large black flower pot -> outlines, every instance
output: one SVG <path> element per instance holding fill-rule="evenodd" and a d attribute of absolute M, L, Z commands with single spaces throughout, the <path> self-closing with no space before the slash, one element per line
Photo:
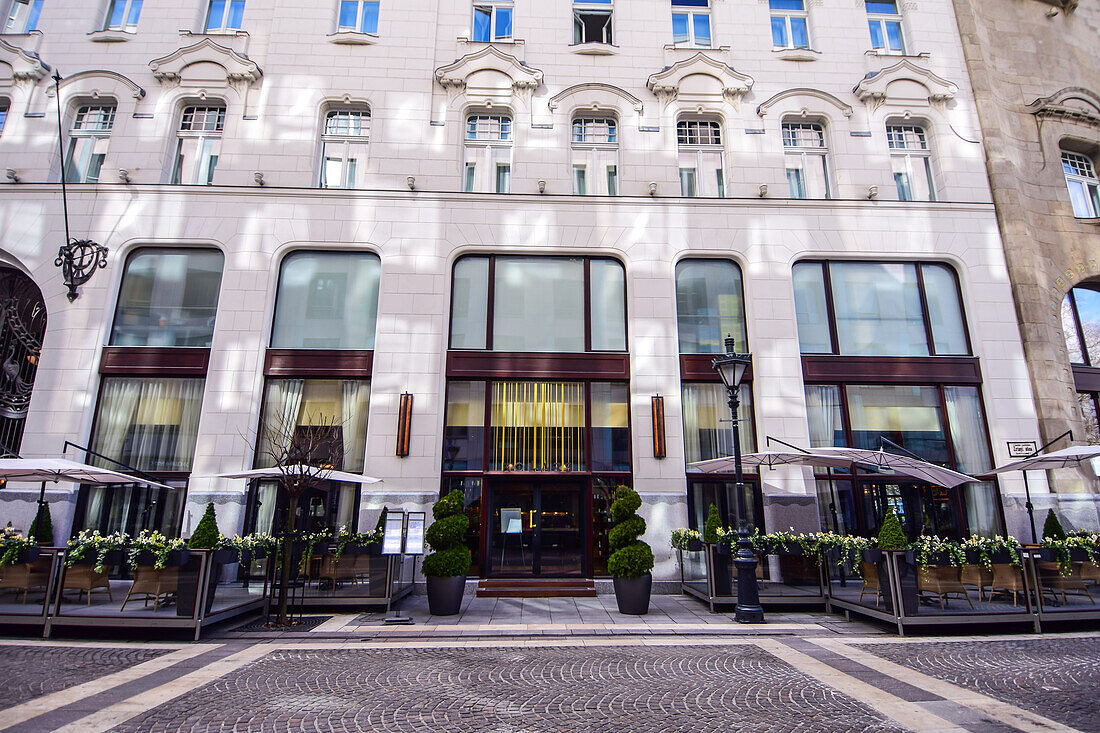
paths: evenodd
<path fill-rule="evenodd" d="M 615 594 L 619 612 L 623 614 L 634 615 L 644 615 L 648 613 L 652 584 L 652 576 L 650 572 L 636 578 L 621 578 L 617 577 L 613 579 Z"/>
<path fill-rule="evenodd" d="M 713 584 L 715 596 L 733 596 L 732 573 L 732 566 L 733 557 L 729 551 L 729 548 L 725 548 L 721 545 L 716 545 L 712 556 Z"/>
<path fill-rule="evenodd" d="M 465 586 L 466 576 L 443 577 L 427 576 L 426 580 L 429 611 L 432 615 L 444 616 L 455 615 L 460 612 Z"/>
<path fill-rule="evenodd" d="M 899 574 L 898 578 L 901 589 L 900 610 L 895 604 L 894 593 L 889 581 L 885 553 L 882 561 L 876 565 L 883 601 L 887 611 L 896 615 L 903 609 L 906 616 L 916 615 L 919 610 L 919 598 L 917 586 L 917 566 L 904 555 L 898 557 L 897 566 Z"/>

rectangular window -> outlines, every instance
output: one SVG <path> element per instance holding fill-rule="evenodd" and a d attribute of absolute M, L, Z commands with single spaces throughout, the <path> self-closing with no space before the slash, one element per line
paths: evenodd
<path fill-rule="evenodd" d="M 9 110 L 9 100 L 0 98 L 0 133 L 1 135 L 6 124 L 6 120 Z"/>
<path fill-rule="evenodd" d="M 205 33 L 226 33 L 242 29 L 245 0 L 210 0 L 204 29 Z"/>
<path fill-rule="evenodd" d="M 112 346 L 171 347 L 210 347 L 218 304 L 223 262 L 221 251 L 198 249 L 139 249 L 127 260 L 110 340 Z"/>
<path fill-rule="evenodd" d="M 271 467 L 275 465 L 274 456 L 284 454 L 290 450 L 290 463 L 329 464 L 342 471 L 363 472 L 371 381 L 358 379 L 269 379 L 265 388 L 261 429 L 257 447 L 257 467 Z"/>
<path fill-rule="evenodd" d="M 591 326 L 591 349 L 595 351 L 626 351 L 625 284 L 623 266 L 619 261 L 607 259 L 594 259 L 589 261 L 590 275 L 589 279 Z"/>
<path fill-rule="evenodd" d="M 827 157 L 828 151 L 825 142 L 823 126 L 816 123 L 800 123 L 784 122 L 781 129 L 785 155 L 785 163 L 790 197 L 797 199 L 827 199 L 831 197 L 830 192 Z"/>
<path fill-rule="evenodd" d="M 185 108 L 181 116 L 176 154 L 171 181 L 177 184 L 185 184 L 208 185 L 212 184 L 219 153 L 226 111 L 224 106 L 190 106 Z"/>
<path fill-rule="evenodd" d="M 1088 157 L 1079 153 L 1062 151 L 1061 159 L 1066 182 L 1069 190 L 1074 216 L 1078 218 L 1095 218 L 1100 217 L 1100 186 L 1092 160 Z"/>
<path fill-rule="evenodd" d="M 823 264 L 815 262 L 796 263 L 793 269 L 793 277 L 798 334 L 801 353 L 832 353 L 833 349 L 830 331 L 830 324 L 824 276 Z"/>
<path fill-rule="evenodd" d="M 679 46 L 690 46 L 709 49 L 712 45 L 709 0 L 672 0 L 673 44 Z"/>
<path fill-rule="evenodd" d="M 720 123 L 713 120 L 688 119 L 677 121 L 677 136 L 681 191 L 681 195 L 687 197 L 704 196 L 709 197 L 724 196 L 723 152 Z"/>
<path fill-rule="evenodd" d="M 677 263 L 675 270 L 676 292 L 676 305 L 680 354 L 724 353 L 724 337 L 732 334 L 741 350 L 747 345 L 741 270 L 734 262 L 720 259 L 685 259 Z"/>
<path fill-rule="evenodd" d="M 454 267 L 452 296 L 451 340 L 450 349 L 486 349 L 487 309 L 487 294 L 489 287 L 489 259 L 485 257 L 466 257 L 459 260 Z"/>
<path fill-rule="evenodd" d="M 505 381 L 491 383 L 490 471 L 547 471 L 560 472 L 585 470 L 585 431 L 586 417 L 584 384 L 576 382 Z"/>
<path fill-rule="evenodd" d="M 679 172 L 680 180 L 681 196 L 686 197 L 694 197 L 698 196 L 697 178 L 697 172 L 695 168 L 686 168 L 680 167 Z"/>
<path fill-rule="evenodd" d="M 496 2 L 494 3 L 478 3 L 474 5 L 474 12 L 471 41 L 479 42 L 507 42 L 512 40 L 513 32 L 513 7 L 511 2 Z"/>
<path fill-rule="evenodd" d="M 510 117 L 500 115 L 474 114 L 468 116 L 465 135 L 465 172 L 463 185 L 466 192 L 478 192 L 510 193 L 510 183 L 512 148 L 512 121 Z"/>
<path fill-rule="evenodd" d="M 898 54 L 904 54 L 904 48 L 902 26 L 902 19 L 895 0 L 867 0 L 865 4 L 871 37 L 872 48 L 881 53 Z"/>
<path fill-rule="evenodd" d="M 887 138 L 891 156 L 891 163 L 899 201 L 936 201 L 931 168 L 931 157 L 925 129 L 918 125 L 887 125 Z"/>
<path fill-rule="evenodd" d="M 483 448 L 485 416 L 485 382 L 450 381 L 447 387 L 447 395 L 444 438 L 444 471 L 483 470 Z"/>
<path fill-rule="evenodd" d="M 592 462 L 591 471 L 630 471 L 629 418 L 629 389 L 626 383 L 605 383 L 595 382 L 590 385 Z"/>
<path fill-rule="evenodd" d="M 945 427 L 937 388 L 928 386 L 882 386 L 848 385 L 846 389 L 848 401 L 853 447 L 878 451 L 882 446 L 881 438 L 885 438 L 931 462 L 946 465 L 950 463 Z"/>
<path fill-rule="evenodd" d="M 586 176 L 586 169 L 584 165 L 575 165 L 573 167 L 574 176 L 573 177 L 573 195 L 587 195 Z"/>
<path fill-rule="evenodd" d="M 607 183 L 608 195 L 613 196 L 618 195 L 617 174 L 617 165 L 609 165 L 606 167 L 607 179 Z"/>
<path fill-rule="evenodd" d="M 324 130 L 322 136 L 322 160 L 320 182 L 321 188 L 341 188 L 350 189 L 362 187 L 362 181 L 358 176 L 364 169 L 360 162 L 365 161 L 370 132 L 370 110 L 349 110 L 331 110 L 326 116 Z"/>
<path fill-rule="evenodd" d="M 773 44 L 775 48 L 810 48 L 807 18 L 803 0 L 768 0 L 771 13 L 771 25 Z"/>
<path fill-rule="evenodd" d="M 143 0 L 111 0 L 106 17 L 104 28 L 110 30 L 119 30 L 129 32 L 135 32 L 142 8 Z"/>
<path fill-rule="evenodd" d="M 597 118 L 579 117 L 574 119 L 572 129 L 571 156 L 573 161 L 573 194 L 578 195 L 617 195 L 617 166 L 618 160 L 617 121 L 612 118 Z"/>
<path fill-rule="evenodd" d="M 157 472 L 190 471 L 193 462 L 204 387 L 203 379 L 104 377 L 91 445 L 92 451 L 140 470 Z M 97 465 L 114 466 L 98 459 L 93 459 Z"/>
<path fill-rule="evenodd" d="M 83 105 L 77 110 L 70 133 L 65 165 L 65 173 L 66 181 L 74 183 L 96 183 L 105 157 L 115 117 L 116 107 L 112 105 Z"/>
<path fill-rule="evenodd" d="M 43 0 L 12 0 L 4 30 L 4 33 L 16 34 L 27 33 L 36 30 L 39 17 L 43 4 Z"/>
<path fill-rule="evenodd" d="M 690 463 L 733 455 L 731 418 L 726 388 L 720 383 L 686 383 L 682 384 L 685 450 L 686 462 Z M 752 395 L 750 385 L 742 384 L 740 391 L 740 404 L 738 414 L 738 430 L 742 453 L 748 453 L 756 451 L 752 419 Z M 689 472 L 697 470 L 689 467 Z"/>
<path fill-rule="evenodd" d="M 573 7 L 574 29 L 574 44 L 598 43 L 607 44 L 612 44 L 612 0 L 575 0 Z"/>
<path fill-rule="evenodd" d="M 359 32 L 374 35 L 378 34 L 379 6 L 378 0 L 341 0 L 339 11 L 338 30 L 342 32 Z"/>

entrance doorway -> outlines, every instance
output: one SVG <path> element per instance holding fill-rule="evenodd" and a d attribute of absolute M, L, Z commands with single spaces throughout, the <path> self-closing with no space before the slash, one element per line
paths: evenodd
<path fill-rule="evenodd" d="M 585 484 L 580 481 L 544 480 L 509 480 L 491 482 L 489 489 L 488 540 L 486 568 L 490 577 L 558 577 L 583 576 L 586 570 L 586 539 Z"/>
<path fill-rule="evenodd" d="M 31 279 L 19 271 L 6 267 L 0 267 L 0 452 L 6 456 L 18 456 L 32 391 L 34 384 L 46 323 L 46 310 L 41 292 Z"/>

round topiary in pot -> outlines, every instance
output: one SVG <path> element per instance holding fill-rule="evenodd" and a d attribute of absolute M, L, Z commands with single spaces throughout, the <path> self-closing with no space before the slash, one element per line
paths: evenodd
<path fill-rule="evenodd" d="M 608 559 L 608 572 L 613 576 L 616 598 L 620 613 L 636 615 L 642 615 L 648 612 L 652 581 L 651 571 L 654 566 L 654 558 L 650 546 L 638 538 L 646 532 L 646 521 L 635 512 L 641 507 L 641 499 L 637 492 L 625 485 L 616 488 L 615 498 L 610 508 L 613 525 L 608 536 L 611 553 Z"/>
<path fill-rule="evenodd" d="M 429 608 L 431 615 L 455 615 L 460 611 L 466 576 L 471 563 L 471 554 L 463 539 L 470 521 L 464 512 L 464 493 L 456 489 L 441 498 L 433 507 L 434 523 L 425 531 L 425 539 L 433 552 L 423 560 L 422 571 L 426 577 Z"/>

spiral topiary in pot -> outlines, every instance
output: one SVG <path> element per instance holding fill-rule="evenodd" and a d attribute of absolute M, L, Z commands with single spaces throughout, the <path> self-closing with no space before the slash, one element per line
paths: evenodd
<path fill-rule="evenodd" d="M 647 613 L 651 589 L 652 577 L 650 572 L 654 566 L 654 558 L 650 546 L 639 538 L 646 530 L 645 520 L 635 512 L 641 505 L 641 499 L 637 492 L 627 486 L 619 486 L 610 509 L 614 525 L 610 530 L 608 536 L 611 553 L 608 560 L 608 573 L 613 576 L 617 602 L 621 613 L 641 615 Z"/>
<path fill-rule="evenodd" d="M 465 578 L 471 563 L 471 553 L 464 540 L 469 521 L 464 512 L 464 493 L 456 489 L 441 498 L 433 507 L 434 523 L 425 531 L 425 539 L 433 552 L 423 560 L 422 571 L 427 579 L 427 587 L 430 612 L 434 615 L 453 615 L 459 613 L 465 584 Z"/>

